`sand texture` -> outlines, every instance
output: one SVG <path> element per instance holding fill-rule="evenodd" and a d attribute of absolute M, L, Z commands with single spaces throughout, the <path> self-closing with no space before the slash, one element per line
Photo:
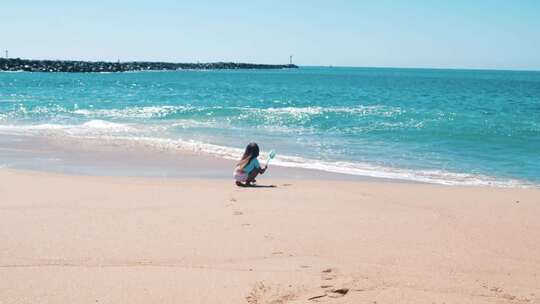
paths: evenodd
<path fill-rule="evenodd" d="M 452 187 L 417 184 L 352 181 L 308 181 L 260 178 L 260 182 L 275 184 L 275 188 L 236 188 L 229 179 L 175 179 L 112 177 L 96 177 L 27 172 L 2 169 L 0 173 L 0 303 L 343 303 L 540 303 L 540 190 L 478 187 Z"/>

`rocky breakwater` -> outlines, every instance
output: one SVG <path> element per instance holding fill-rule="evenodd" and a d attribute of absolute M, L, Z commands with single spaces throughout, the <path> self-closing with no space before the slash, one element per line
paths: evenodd
<path fill-rule="evenodd" d="M 99 62 L 83 61 L 51 60 L 32 60 L 16 58 L 12 59 L 1 58 L 0 61 L 0 71 L 16 71 L 39 72 L 114 72 L 137 71 L 162 70 L 201 70 L 234 69 L 277 69 L 298 68 L 298 66 L 292 64 L 280 65 L 241 63 L 227 62 L 205 63 L 180 63 L 158 62 L 111 62 L 97 61 Z"/>

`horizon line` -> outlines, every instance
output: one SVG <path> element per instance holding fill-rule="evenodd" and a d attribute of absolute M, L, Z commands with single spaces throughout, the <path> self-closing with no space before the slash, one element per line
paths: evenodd
<path fill-rule="evenodd" d="M 301 65 L 297 64 L 298 67 L 315 68 L 353 68 L 376 69 L 413 69 L 436 70 L 457 70 L 480 71 L 503 71 L 526 72 L 540 72 L 540 68 L 536 69 L 531 69 L 509 68 L 483 68 L 461 67 L 426 67 L 404 66 L 368 66 L 330 65 Z"/>

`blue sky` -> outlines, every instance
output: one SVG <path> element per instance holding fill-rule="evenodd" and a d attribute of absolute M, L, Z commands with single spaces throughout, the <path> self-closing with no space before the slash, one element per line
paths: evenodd
<path fill-rule="evenodd" d="M 9 50 L 11 56 L 24 58 L 106 60 L 159 60 L 184 62 L 233 61 L 265 63 L 286 63 L 290 54 L 294 54 L 294 62 L 300 65 L 332 65 L 337 66 L 526 69 L 540 70 L 540 1 L 532 0 L 501 1 L 497 0 L 455 1 L 383 1 L 340 0 L 330 1 L 206 1 L 138 0 L 124 1 L 23 0 L 19 1 L 3 1 L 0 8 L 0 48 Z"/>

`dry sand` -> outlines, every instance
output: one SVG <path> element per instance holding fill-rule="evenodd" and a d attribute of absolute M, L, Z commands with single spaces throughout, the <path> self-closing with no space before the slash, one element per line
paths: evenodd
<path fill-rule="evenodd" d="M 275 184 L 276 188 L 236 188 L 229 179 L 173 179 L 75 176 L 17 171 L 2 169 L 0 173 L 0 303 L 369 303 L 540 303 L 540 190 L 473 187 L 452 187 L 418 184 L 340 181 L 259 180 Z"/>

